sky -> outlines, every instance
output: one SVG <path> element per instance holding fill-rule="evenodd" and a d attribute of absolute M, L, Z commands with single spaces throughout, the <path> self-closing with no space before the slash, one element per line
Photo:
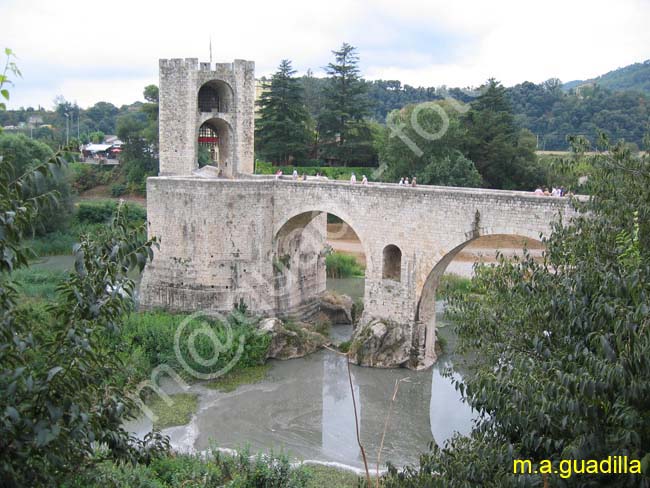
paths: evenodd
<path fill-rule="evenodd" d="M 323 67 L 332 60 L 331 52 L 346 41 L 358 49 L 362 74 L 367 79 L 396 79 L 414 86 L 476 87 L 492 76 L 507 86 L 525 81 L 540 82 L 553 77 L 566 81 L 591 78 L 611 70 L 650 58 L 650 0 L 489 0 L 383 0 L 271 1 L 185 0 L 181 2 L 138 0 L 0 0 L 0 48 L 8 47 L 15 51 L 22 78 L 14 80 L 8 108 L 39 105 L 52 109 L 56 95 L 87 108 L 100 100 L 120 105 L 142 100 L 142 90 L 146 85 L 158 82 L 158 58 L 195 57 L 208 62 L 211 38 L 213 62 L 229 62 L 236 58 L 254 60 L 258 77 L 272 74 L 282 59 L 290 59 L 300 75 L 310 68 L 316 76 L 324 75 Z"/>

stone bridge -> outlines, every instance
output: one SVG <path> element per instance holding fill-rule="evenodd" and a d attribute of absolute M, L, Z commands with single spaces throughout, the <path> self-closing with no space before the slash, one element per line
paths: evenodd
<path fill-rule="evenodd" d="M 151 264 L 146 266 L 141 285 L 141 307 L 185 311 L 230 312 L 235 306 L 244 305 L 253 312 L 269 316 L 308 316 L 316 311 L 325 285 L 326 213 L 336 215 L 353 228 L 362 243 L 367 262 L 363 322 L 379 319 L 403 332 L 416 364 L 425 365 L 435 360 L 435 290 L 448 263 L 467 244 L 481 235 L 512 234 L 538 239 L 558 215 L 571 212 L 567 199 L 535 196 L 529 193 L 421 186 L 416 188 L 377 184 L 362 185 L 320 180 L 297 181 L 253 176 L 255 87 L 254 62 L 237 59 L 230 63 L 199 63 L 197 58 L 160 59 L 159 81 L 160 175 L 147 180 L 147 212 L 150 236 L 160 237 L 160 248 Z M 198 170 L 199 157 L 208 156 L 210 164 Z"/>
<path fill-rule="evenodd" d="M 200 169 L 191 176 L 165 176 L 149 178 L 147 183 L 149 234 L 161 237 L 160 249 L 145 270 L 141 288 L 141 305 L 146 308 L 164 308 L 169 310 L 226 312 L 243 303 L 252 311 L 267 316 L 307 316 L 315 311 L 325 286 L 326 213 L 336 215 L 351 227 L 360 239 L 367 261 L 363 321 L 381 319 L 386 323 L 408 325 L 421 362 L 428 364 L 435 360 L 435 293 L 439 280 L 448 264 L 463 247 L 479 236 L 505 234 L 537 239 L 550 232 L 552 222 L 561 214 L 565 219 L 573 213 L 567 199 L 536 196 L 532 193 L 428 186 L 408 187 L 386 184 L 352 185 L 346 182 L 308 180 L 304 182 L 247 175 L 239 179 L 208 178 Z"/>

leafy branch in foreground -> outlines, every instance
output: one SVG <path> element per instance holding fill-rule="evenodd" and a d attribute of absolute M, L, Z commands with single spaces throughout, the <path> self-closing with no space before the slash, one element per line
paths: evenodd
<path fill-rule="evenodd" d="M 605 151 L 596 157 L 590 183 L 591 197 L 587 202 L 574 202 L 580 214 L 568 223 L 557 222 L 547 241 L 545 261 L 539 264 L 528 255 L 518 262 L 501 261 L 495 268 L 479 267 L 473 285 L 483 293 L 450 298 L 449 315 L 458 325 L 459 349 L 472 357 L 468 372 L 455 385 L 480 416 L 470 437 L 460 436 L 422 456 L 420 465 L 399 471 L 393 468 L 385 478 L 385 487 L 446 486 L 462 487 L 551 486 L 650 486 L 650 420 L 650 157 L 633 157 L 623 144 L 605 145 Z M 582 463 L 588 460 L 603 460 L 611 456 L 626 456 L 635 467 L 626 474 L 600 474 L 585 470 Z M 513 459 L 531 460 L 535 473 L 513 474 Z M 561 477 L 560 464 L 575 461 L 583 472 Z M 544 475 L 541 468 L 547 459 L 556 471 Z"/>
<path fill-rule="evenodd" d="M 155 240 L 147 240 L 144 225 L 134 228 L 127 223 L 123 209 L 119 209 L 112 223 L 96 236 L 83 236 L 75 249 L 75 269 L 59 288 L 59 299 L 44 313 L 16 306 L 16 291 L 11 280 L 11 271 L 27 265 L 29 252 L 21 243 L 40 210 L 57 202 L 51 193 L 25 197 L 33 192 L 34 182 L 66 163 L 59 154 L 15 179 L 7 162 L 0 168 L 0 272 L 0 476 L 6 486 L 54 485 L 65 475 L 103 457 L 133 462 L 146 460 L 168 449 L 168 441 L 155 432 L 141 442 L 123 429 L 121 424 L 134 410 L 134 403 L 126 395 L 127 388 L 118 382 L 123 365 L 116 352 L 122 346 L 119 332 L 121 320 L 132 308 L 134 284 L 128 275 L 129 271 L 142 268 L 152 256 Z M 102 448 L 100 457 L 95 455 L 97 446 Z"/>

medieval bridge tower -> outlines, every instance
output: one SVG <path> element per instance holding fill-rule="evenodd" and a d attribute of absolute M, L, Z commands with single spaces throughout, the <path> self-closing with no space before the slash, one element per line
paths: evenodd
<path fill-rule="evenodd" d="M 159 63 L 160 91 L 159 109 L 160 145 L 160 176 L 176 176 L 191 175 L 198 167 L 199 155 L 206 163 L 218 168 L 220 176 L 232 178 L 240 174 L 253 173 L 254 106 L 255 92 L 254 61 L 236 60 L 232 63 L 199 63 L 197 58 L 182 59 L 161 59 Z"/>

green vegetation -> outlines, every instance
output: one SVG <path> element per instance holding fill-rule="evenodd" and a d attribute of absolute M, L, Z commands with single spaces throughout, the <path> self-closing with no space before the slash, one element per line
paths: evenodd
<path fill-rule="evenodd" d="M 39 269 L 32 267 L 28 268 L 21 268 L 14 273 L 13 278 L 17 285 L 22 298 L 25 297 L 39 301 L 41 300 L 52 301 L 56 296 L 56 288 L 65 281 L 69 273 L 61 270 L 55 270 Z"/>
<path fill-rule="evenodd" d="M 420 184 L 450 185 L 455 186 L 478 187 L 482 185 L 482 179 L 473 162 L 467 159 L 460 150 L 467 136 L 467 131 L 463 124 L 458 111 L 448 102 L 439 101 L 428 105 L 420 106 L 410 105 L 390 113 L 387 118 L 385 127 L 378 142 L 379 158 L 385 169 L 382 179 L 396 183 L 400 178 L 416 176 Z M 440 136 L 433 139 L 428 139 L 421 136 L 422 131 Z M 448 113 L 447 125 L 439 113 Z M 401 137 L 396 137 L 393 131 L 399 127 Z M 418 127 L 411 122 L 416 116 Z M 411 145 L 406 145 L 405 140 L 412 141 Z"/>
<path fill-rule="evenodd" d="M 364 306 L 363 297 L 357 297 L 354 301 L 352 306 L 351 313 L 353 324 L 357 324 L 361 318 L 364 310 Z"/>
<path fill-rule="evenodd" d="M 144 487 L 167 488 L 191 488 L 225 486 L 241 488 L 303 488 L 322 485 L 308 485 L 311 474 L 306 467 L 291 467 L 287 457 L 282 454 L 258 455 L 252 458 L 246 449 L 236 456 L 227 455 L 212 448 L 206 456 L 183 454 L 152 459 L 150 463 L 133 465 L 104 462 L 90 469 L 84 469 L 78 474 L 68 479 L 63 486 L 69 488 Z M 318 476 L 321 472 L 314 472 L 314 478 Z"/>
<path fill-rule="evenodd" d="M 507 98 L 505 88 L 491 78 L 480 95 L 471 103 L 471 108 L 463 118 L 467 136 L 464 142 L 465 154 L 475 164 L 485 183 L 489 188 L 506 189 L 533 190 L 544 178 L 544 174 L 536 159 L 535 151 L 536 145 L 536 138 L 530 131 L 520 129 L 516 126 L 510 102 Z"/>
<path fill-rule="evenodd" d="M 444 274 L 441 278 L 436 291 L 436 299 L 444 299 L 448 298 L 454 294 L 460 293 L 461 294 L 467 294 L 473 291 L 471 279 L 452 274 Z"/>
<path fill-rule="evenodd" d="M 277 164 L 289 164 L 293 161 L 304 159 L 310 149 L 312 137 L 309 129 L 310 117 L 304 105 L 302 94 L 302 88 L 297 79 L 293 77 L 296 71 L 292 69 L 290 60 L 283 60 L 270 82 L 265 85 L 265 89 L 258 103 L 259 109 L 259 118 L 256 122 L 255 136 L 256 150 L 260 156 Z"/>
<path fill-rule="evenodd" d="M 39 236 L 63 226 L 72 212 L 72 196 L 70 184 L 65 176 L 65 171 L 61 168 L 55 168 L 46 175 L 41 174 L 26 191 L 30 192 L 26 197 L 38 194 L 48 195 L 52 198 L 56 198 L 59 203 L 56 207 L 43 208 L 34 224 L 32 231 Z M 42 162 L 53 156 L 53 152 L 46 144 L 32 139 L 22 134 L 1 133 L 0 138 L 0 155 L 7 171 L 11 171 L 11 177 L 16 178 L 27 173 Z"/>
<path fill-rule="evenodd" d="M 159 91 L 155 85 L 148 85 L 144 90 L 143 95 L 146 101 L 138 111 L 129 112 L 117 118 L 117 134 L 124 143 L 123 150 L 120 156 L 120 169 L 129 192 L 142 194 L 146 193 L 146 177 L 157 175 L 159 166 L 158 155 L 158 101 Z"/>
<path fill-rule="evenodd" d="M 601 87 L 616 91 L 630 91 L 642 92 L 650 96 L 650 59 L 640 63 L 635 63 L 609 72 L 590 80 L 576 80 L 564 84 L 563 89 L 568 90 L 577 88 L 583 85 L 596 84 Z"/>
<path fill-rule="evenodd" d="M 568 223 L 557 222 L 546 244 L 546 261 L 539 263 L 529 256 L 519 261 L 501 260 L 497 267 L 479 266 L 472 285 L 482 292 L 476 295 L 452 295 L 446 312 L 458 331 L 457 352 L 475 357 L 463 379 L 453 380 L 467 402 L 480 414 L 478 423 L 468 437 L 457 436 L 421 458 L 419 465 L 399 472 L 393 468 L 384 480 L 384 487 L 430 487 L 432 473 L 438 473 L 439 486 L 475 486 L 498 487 L 521 486 L 522 476 L 512 474 L 513 459 L 531 459 L 536 472 L 525 478 L 527 486 L 648 486 L 650 462 L 650 403 L 650 336 L 647 332 L 650 284 L 650 157 L 633 158 L 621 142 L 594 158 L 591 181 L 592 199 L 587 202 L 574 202 L 582 215 Z M 561 459 L 603 459 L 623 453 L 640 463 L 635 474 L 615 475 L 582 473 L 564 481 L 556 472 L 540 473 L 541 461 L 549 459 L 557 471 Z"/>
<path fill-rule="evenodd" d="M 184 315 L 159 311 L 135 313 L 126 318 L 122 332 L 125 342 L 131 345 L 128 353 L 139 359 L 134 362 L 140 365 L 137 371 L 131 373 L 142 379 L 156 366 L 164 364 L 189 379 L 193 379 L 188 367 L 195 373 L 208 375 L 217 373 L 236 360 L 236 368 L 245 368 L 258 366 L 264 363 L 270 340 L 269 336 L 258 334 L 253 319 L 235 311 L 222 322 L 211 317 Z M 195 330 L 210 330 L 219 343 L 214 343 L 206 333 L 199 334 L 192 342 L 188 339 Z M 182 325 L 182 332 L 179 338 L 181 359 L 186 362 L 181 362 L 174 349 L 175 335 Z M 203 358 L 210 358 L 209 366 L 200 363 Z M 191 342 L 197 354 L 192 354 L 189 349 Z"/>
<path fill-rule="evenodd" d="M 303 465 L 302 469 L 306 472 L 309 477 L 305 488 L 320 488 L 324 487 L 331 488 L 356 488 L 360 486 L 360 478 L 357 474 L 328 466 L 316 465 Z"/>
<path fill-rule="evenodd" d="M 108 185 L 115 181 L 119 178 L 118 169 L 113 166 L 78 163 L 69 163 L 66 170 L 71 185 L 79 194 L 100 185 Z"/>
<path fill-rule="evenodd" d="M 361 78 L 358 65 L 359 59 L 356 48 L 344 42 L 339 50 L 333 52 L 335 60 L 327 65 L 328 82 L 324 86 L 323 96 L 324 102 L 317 120 L 319 148 L 319 155 L 323 160 L 334 161 L 345 166 L 358 162 L 370 163 L 376 161 L 376 152 L 373 145 L 373 135 L 369 124 L 366 118 L 369 114 L 370 105 L 365 84 Z"/>
<path fill-rule="evenodd" d="M 122 422 L 135 411 L 135 401 L 127 396 L 127 388 L 121 375 L 125 367 L 118 352 L 125 349 L 120 332 L 120 323 L 133 304 L 134 282 L 127 276 L 131 270 L 143 267 L 152 254 L 153 241 L 147 241 L 145 226 L 132 227 L 122 211 L 94 237 L 82 236 L 75 252 L 75 268 L 61 284 L 51 306 L 45 311 L 41 308 L 18 306 L 20 296 L 14 284 L 14 273 L 28 264 L 29 252 L 24 246 L 24 237 L 38 219 L 41 209 L 55 204 L 48 193 L 39 192 L 39 181 L 65 166 L 64 158 L 58 154 L 39 164 L 35 164 L 17 178 L 10 162 L 0 163 L 0 257 L 0 308 L 2 312 L 0 332 L 0 410 L 2 417 L 0 424 L 0 476 L 5 486 L 57 486 L 71 471 L 87 463 L 95 445 L 105 445 L 108 459 L 136 462 L 149 459 L 168 450 L 168 441 L 155 433 L 140 440 L 122 429 Z"/>
<path fill-rule="evenodd" d="M 169 404 L 159 396 L 154 395 L 147 401 L 147 405 L 154 414 L 156 419 L 152 428 L 159 430 L 174 426 L 184 425 L 188 423 L 198 407 L 198 395 L 194 393 L 178 393 L 169 395 L 169 399 L 173 402 Z"/>
<path fill-rule="evenodd" d="M 645 94 L 634 91 L 612 91 L 599 84 L 580 87 L 567 93 L 561 89 L 560 80 L 550 80 L 542 84 L 522 83 L 507 90 L 517 124 L 532 131 L 539 140 L 539 150 L 569 150 L 568 136 L 579 134 L 587 137 L 596 142 L 599 131 L 603 131 L 613 140 L 623 139 L 641 148 L 650 113 L 650 93 Z"/>
<path fill-rule="evenodd" d="M 270 369 L 270 365 L 266 364 L 255 366 L 251 366 L 241 369 L 232 370 L 217 379 L 205 385 L 211 388 L 219 390 L 223 392 L 230 392 L 235 390 L 242 385 L 258 383 L 265 379 Z"/>
<path fill-rule="evenodd" d="M 28 242 L 28 245 L 37 256 L 46 256 L 72 254 L 74 244 L 78 243 L 82 235 L 93 235 L 102 230 L 116 213 L 119 205 L 118 201 L 110 200 L 80 201 L 74 209 L 73 213 L 62 230 L 58 230 L 36 237 Z M 130 226 L 137 226 L 143 224 L 146 219 L 146 210 L 138 204 L 127 204 L 120 208 L 126 223 Z"/>
<path fill-rule="evenodd" d="M 338 278 L 361 277 L 365 276 L 365 270 L 358 262 L 354 256 L 333 251 L 326 256 L 326 274 L 328 278 Z"/>
<path fill-rule="evenodd" d="M 351 342 L 352 341 L 348 340 L 340 343 L 338 346 L 339 351 L 347 354 L 350 348 Z"/>

